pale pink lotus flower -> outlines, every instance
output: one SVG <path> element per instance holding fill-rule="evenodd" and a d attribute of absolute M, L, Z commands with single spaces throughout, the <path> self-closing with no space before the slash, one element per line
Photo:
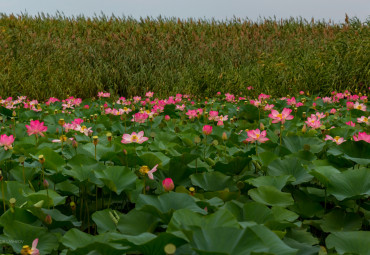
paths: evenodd
<path fill-rule="evenodd" d="M 145 112 L 143 113 L 137 112 L 139 113 L 135 113 L 133 116 L 133 119 L 130 121 L 140 123 L 146 123 L 144 122 L 148 119 L 149 115 Z"/>
<path fill-rule="evenodd" d="M 235 100 L 235 96 L 233 94 L 227 93 L 225 94 L 226 98 L 226 101 L 231 102 Z"/>
<path fill-rule="evenodd" d="M 217 126 L 223 126 L 224 124 L 224 122 L 222 121 L 218 121 L 217 124 Z"/>
<path fill-rule="evenodd" d="M 74 129 L 74 130 L 84 134 L 87 136 L 89 136 L 89 134 L 93 133 L 92 127 L 86 128 L 88 127 L 84 126 L 77 125 Z"/>
<path fill-rule="evenodd" d="M 333 108 L 330 110 L 331 115 L 332 114 L 335 114 L 337 110 Z"/>
<path fill-rule="evenodd" d="M 250 104 L 254 105 L 255 107 L 259 107 L 261 105 L 261 101 L 257 100 L 250 100 Z"/>
<path fill-rule="evenodd" d="M 136 96 L 132 98 L 134 99 L 134 103 L 138 103 L 141 99 L 141 97 L 140 96 Z"/>
<path fill-rule="evenodd" d="M 347 125 L 353 127 L 355 127 L 355 123 L 351 121 L 349 121 L 345 123 Z"/>
<path fill-rule="evenodd" d="M 32 249 L 31 247 L 30 255 L 40 255 L 39 250 L 35 247 L 37 247 L 38 241 L 40 239 L 36 238 L 32 243 Z"/>
<path fill-rule="evenodd" d="M 291 105 L 295 106 L 297 102 L 296 101 L 295 97 L 291 97 L 293 98 L 288 98 L 287 100 L 287 104 L 290 105 Z"/>
<path fill-rule="evenodd" d="M 334 142 L 338 145 L 346 141 L 343 137 L 336 136 L 333 138 L 332 136 L 328 135 L 326 135 L 325 141 L 330 140 Z"/>
<path fill-rule="evenodd" d="M 293 115 L 289 115 L 292 111 L 292 110 L 288 108 L 284 108 L 282 112 L 283 113 L 280 113 L 276 110 L 271 110 L 271 113 L 267 116 L 270 117 L 272 119 L 272 123 L 276 123 L 281 122 L 281 124 L 284 124 L 286 120 L 290 120 L 294 118 L 294 116 Z"/>
<path fill-rule="evenodd" d="M 134 132 L 130 135 L 131 134 L 124 134 L 122 137 L 122 141 L 120 142 L 126 144 L 131 143 L 136 143 L 141 144 L 149 139 L 148 137 L 144 137 L 144 131 L 140 131 L 139 133 Z"/>
<path fill-rule="evenodd" d="M 362 111 L 366 111 L 366 105 L 362 103 L 357 102 L 353 105 L 354 109 L 357 109 Z"/>
<path fill-rule="evenodd" d="M 332 101 L 331 97 L 325 97 L 321 99 L 324 101 L 322 102 L 327 103 L 331 103 Z"/>
<path fill-rule="evenodd" d="M 251 142 L 257 142 L 263 143 L 269 140 L 270 139 L 266 138 L 266 130 L 262 131 L 262 132 L 258 129 L 254 130 L 251 130 L 247 131 L 248 139 L 247 137 L 246 141 Z"/>
<path fill-rule="evenodd" d="M 98 97 L 101 98 L 109 98 L 110 97 L 110 93 L 100 92 L 98 92 Z"/>
<path fill-rule="evenodd" d="M 300 95 L 304 95 L 305 92 L 304 91 L 300 91 L 299 93 Z"/>
<path fill-rule="evenodd" d="M 322 112 L 323 113 L 317 112 L 316 111 L 316 115 L 318 118 L 319 119 L 325 118 L 327 116 Z"/>
<path fill-rule="evenodd" d="M 272 103 L 271 105 L 267 104 L 266 104 L 264 108 L 265 111 L 271 111 L 273 109 L 274 105 Z"/>
<path fill-rule="evenodd" d="M 147 172 L 149 178 L 153 180 L 154 178 L 153 173 L 157 171 L 157 168 L 158 164 L 156 164 L 153 168 L 152 170 L 151 168 L 151 170 Z"/>
<path fill-rule="evenodd" d="M 360 123 L 365 123 L 366 125 L 370 125 L 369 117 L 361 116 L 361 118 L 357 118 L 357 122 Z"/>
<path fill-rule="evenodd" d="M 46 132 L 48 128 L 46 127 L 48 126 L 44 126 L 44 122 L 40 122 L 39 120 L 35 120 L 30 122 L 30 125 L 24 125 L 26 126 L 28 135 L 30 136 L 34 134 L 36 135 L 40 135 L 40 136 L 44 137 L 43 131 L 44 132 Z"/>
<path fill-rule="evenodd" d="M 312 113 L 311 117 L 308 117 L 306 122 L 305 120 L 306 125 L 313 129 L 317 129 L 320 128 L 321 124 L 321 123 L 317 116 L 313 114 Z"/>
<path fill-rule="evenodd" d="M 266 100 L 270 98 L 270 95 L 265 94 L 261 93 L 258 97 L 258 99 L 259 101 Z"/>
<path fill-rule="evenodd" d="M 154 92 L 150 92 L 150 91 L 146 93 L 145 96 L 149 98 L 153 97 L 154 96 Z"/>
<path fill-rule="evenodd" d="M 365 133 L 367 132 L 359 132 L 357 136 L 355 135 L 353 135 L 353 139 L 356 141 L 360 141 L 362 140 L 368 143 L 370 143 L 370 133 L 369 135 L 367 134 Z"/>
<path fill-rule="evenodd" d="M 212 132 L 213 127 L 209 125 L 204 125 L 202 130 L 203 132 L 206 136 L 211 134 Z"/>
<path fill-rule="evenodd" d="M 210 111 L 209 114 L 209 120 L 216 120 L 216 116 L 217 118 L 219 113 L 218 112 L 218 111 Z"/>
<path fill-rule="evenodd" d="M 248 86 L 247 89 L 249 90 L 253 90 L 253 87 L 252 86 Z"/>
<path fill-rule="evenodd" d="M 168 192 L 173 190 L 174 188 L 174 184 L 172 179 L 171 178 L 167 178 L 162 181 L 162 185 L 165 191 Z"/>
<path fill-rule="evenodd" d="M 219 115 L 221 116 L 217 116 L 215 119 L 215 121 L 223 121 L 221 122 L 226 121 L 228 120 L 228 115 L 222 116 L 224 115 Z"/>
<path fill-rule="evenodd" d="M 12 145 L 15 139 L 14 139 L 13 135 L 7 136 L 6 134 L 2 134 L 0 137 L 0 146 L 4 146 L 4 150 L 12 149 L 13 148 Z"/>
<path fill-rule="evenodd" d="M 185 107 L 185 104 L 181 104 L 183 105 L 176 105 L 176 110 L 179 110 L 184 111 Z"/>
<path fill-rule="evenodd" d="M 187 110 L 189 111 L 185 114 L 188 115 L 189 119 L 193 119 L 197 117 L 198 115 L 197 110 Z"/>

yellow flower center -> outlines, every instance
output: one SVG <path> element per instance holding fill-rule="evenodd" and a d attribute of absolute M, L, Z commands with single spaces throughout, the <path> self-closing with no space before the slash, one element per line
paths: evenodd
<path fill-rule="evenodd" d="M 139 138 L 135 135 L 134 135 L 131 137 L 131 141 L 137 141 L 138 139 Z"/>
<path fill-rule="evenodd" d="M 277 117 L 281 119 L 282 118 L 282 114 L 278 114 Z"/>
<path fill-rule="evenodd" d="M 256 134 L 257 140 L 260 136 L 260 134 Z"/>
<path fill-rule="evenodd" d="M 84 131 L 86 128 L 86 126 L 81 126 L 81 131 Z"/>
<path fill-rule="evenodd" d="M 139 172 L 143 175 L 147 174 L 150 170 L 148 167 L 149 166 L 142 166 L 139 170 Z"/>
<path fill-rule="evenodd" d="M 124 107 L 124 111 L 127 111 L 129 109 L 126 107 Z"/>
<path fill-rule="evenodd" d="M 340 138 L 339 136 L 335 136 L 334 138 L 336 141 L 337 143 Z"/>

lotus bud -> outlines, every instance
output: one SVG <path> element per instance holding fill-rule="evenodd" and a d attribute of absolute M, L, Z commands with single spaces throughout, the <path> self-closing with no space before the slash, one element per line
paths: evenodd
<path fill-rule="evenodd" d="M 45 189 L 48 189 L 49 185 L 48 181 L 45 179 L 44 178 L 43 185 Z"/>
<path fill-rule="evenodd" d="M 326 117 L 329 117 L 330 113 L 329 112 L 325 112 Z"/>
<path fill-rule="evenodd" d="M 49 214 L 47 215 L 46 215 L 45 219 L 45 223 L 49 225 L 52 224 L 52 218 Z"/>
<path fill-rule="evenodd" d="M 125 155 L 127 155 L 128 154 L 126 149 L 123 149 L 124 156 Z"/>
<path fill-rule="evenodd" d="M 162 181 L 162 185 L 165 191 L 168 192 L 173 190 L 174 188 L 174 184 L 172 179 L 171 178 L 167 178 Z"/>
<path fill-rule="evenodd" d="M 93 143 L 96 147 L 98 143 L 98 136 L 93 136 Z"/>
<path fill-rule="evenodd" d="M 72 147 L 76 149 L 77 149 L 78 145 L 78 142 L 75 140 L 73 140 L 72 143 Z"/>
<path fill-rule="evenodd" d="M 170 120 L 170 116 L 168 115 L 166 115 L 165 118 L 166 121 L 169 121 Z"/>
<path fill-rule="evenodd" d="M 307 129 L 307 127 L 305 123 L 304 126 L 302 128 L 302 133 L 306 133 Z"/>
<path fill-rule="evenodd" d="M 260 125 L 260 129 L 262 132 L 265 128 L 264 124 L 261 122 Z"/>
<path fill-rule="evenodd" d="M 43 164 L 45 163 L 45 159 L 43 155 L 39 155 L 39 157 L 38 158 L 40 163 Z"/>
<path fill-rule="evenodd" d="M 226 132 L 223 132 L 222 136 L 222 140 L 225 141 L 226 141 L 228 137 L 227 136 Z"/>

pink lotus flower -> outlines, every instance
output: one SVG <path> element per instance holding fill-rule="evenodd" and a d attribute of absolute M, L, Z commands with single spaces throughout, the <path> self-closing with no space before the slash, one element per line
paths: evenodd
<path fill-rule="evenodd" d="M 248 139 L 247 137 L 246 141 L 251 142 L 255 142 L 260 141 L 258 142 L 263 143 L 269 140 L 270 139 L 266 138 L 266 130 L 262 131 L 262 132 L 258 129 L 254 130 L 247 131 Z"/>
<path fill-rule="evenodd" d="M 204 125 L 203 130 L 202 128 L 203 133 L 207 136 L 211 134 L 212 132 L 213 127 L 209 125 Z"/>
<path fill-rule="evenodd" d="M 272 103 L 271 105 L 267 104 L 266 104 L 264 108 L 265 111 L 269 111 L 273 109 L 274 105 Z"/>
<path fill-rule="evenodd" d="M 224 115 L 219 115 L 221 116 L 217 116 L 215 119 L 215 121 L 219 121 L 217 122 L 221 121 L 221 122 L 229 120 L 228 119 L 228 115 L 222 116 Z"/>
<path fill-rule="evenodd" d="M 166 192 L 171 191 L 174 189 L 174 184 L 172 179 L 171 178 L 167 178 L 162 181 L 162 185 L 164 189 Z"/>
<path fill-rule="evenodd" d="M 335 136 L 334 138 L 329 135 L 326 135 L 325 141 L 330 140 L 334 142 L 338 145 L 346 141 L 343 137 Z"/>
<path fill-rule="evenodd" d="M 98 97 L 100 98 L 104 97 L 102 98 L 109 98 L 110 97 L 110 93 L 98 92 Z"/>
<path fill-rule="evenodd" d="M 154 166 L 153 169 L 149 170 L 150 169 L 146 166 L 142 166 L 139 171 L 141 171 L 139 172 L 143 175 L 147 174 L 149 178 L 153 180 L 154 178 L 153 173 L 157 171 L 157 168 L 158 164 Z"/>
<path fill-rule="evenodd" d="M 138 113 L 140 112 L 136 113 L 133 115 L 133 119 L 131 121 L 139 123 L 145 123 L 146 119 L 150 116 L 148 114 L 144 112 L 145 113 Z"/>
<path fill-rule="evenodd" d="M 40 255 L 39 250 L 36 248 L 38 243 L 38 238 L 36 239 L 32 242 L 32 248 L 30 249 L 31 248 L 27 245 L 23 246 L 21 251 L 20 254 L 25 255 L 25 254 L 30 255 Z"/>
<path fill-rule="evenodd" d="M 321 124 L 321 123 L 317 116 L 313 114 L 312 113 L 311 117 L 308 117 L 306 122 L 305 120 L 305 122 L 306 124 L 313 129 L 317 129 L 320 128 Z"/>
<path fill-rule="evenodd" d="M 146 97 L 150 98 L 154 96 L 154 92 L 147 92 L 146 95 Z"/>
<path fill-rule="evenodd" d="M 359 132 L 357 136 L 355 135 L 354 134 L 353 139 L 356 141 L 360 141 L 362 140 L 368 143 L 370 143 L 370 135 L 366 134 L 366 132 Z"/>
<path fill-rule="evenodd" d="M 165 120 L 168 121 L 170 120 L 170 116 L 169 115 L 165 115 Z"/>
<path fill-rule="evenodd" d="M 136 143 L 141 144 L 149 139 L 148 137 L 143 137 L 144 133 L 145 132 L 141 131 L 138 133 L 134 132 L 130 135 L 131 134 L 124 134 L 122 137 L 122 141 L 120 142 L 126 144 L 131 143 Z"/>
<path fill-rule="evenodd" d="M 24 125 L 26 126 L 28 135 L 30 136 L 34 134 L 37 136 L 38 135 L 45 137 L 44 136 L 43 132 L 46 132 L 48 127 L 44 126 L 44 122 L 42 122 L 38 121 L 40 120 L 30 121 L 30 125 Z"/>
<path fill-rule="evenodd" d="M 210 111 L 209 114 L 209 120 L 215 120 L 218 115 L 218 111 Z"/>
<path fill-rule="evenodd" d="M 370 122 L 368 117 L 362 116 L 360 117 L 362 118 L 357 118 L 357 122 L 360 123 L 365 123 L 366 125 L 370 125 Z"/>
<path fill-rule="evenodd" d="M 12 145 L 15 139 L 14 139 L 13 135 L 7 136 L 6 134 L 2 134 L 0 137 L 0 146 L 4 146 L 4 150 L 12 149 L 13 148 Z"/>
<path fill-rule="evenodd" d="M 293 115 L 289 115 L 292 111 L 291 109 L 285 108 L 284 108 L 282 112 L 283 113 L 280 113 L 276 110 L 271 110 L 271 113 L 268 115 L 272 120 L 273 118 L 272 123 L 276 123 L 281 122 L 281 124 L 284 124 L 285 122 L 285 120 L 290 120 L 294 118 L 294 116 Z"/>
<path fill-rule="evenodd" d="M 354 109 L 357 109 L 362 111 L 366 111 L 366 105 L 362 103 L 356 102 L 353 106 Z"/>
<path fill-rule="evenodd" d="M 355 127 L 355 123 L 351 121 L 347 122 L 346 121 L 346 125 L 353 127 Z"/>
<path fill-rule="evenodd" d="M 330 110 L 331 115 L 332 114 L 335 114 L 337 110 L 333 108 Z"/>
<path fill-rule="evenodd" d="M 189 111 L 185 114 L 188 115 L 189 119 L 193 119 L 193 118 L 197 117 L 197 110 L 187 110 Z"/>

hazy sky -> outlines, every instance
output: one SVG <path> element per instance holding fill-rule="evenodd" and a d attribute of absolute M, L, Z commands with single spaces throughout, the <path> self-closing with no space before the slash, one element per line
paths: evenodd
<path fill-rule="evenodd" d="M 302 17 L 310 20 L 313 17 L 320 20 L 325 19 L 327 22 L 330 18 L 336 22 L 343 22 L 346 12 L 350 17 L 357 16 L 362 22 L 370 17 L 370 0 L 252 0 L 254 1 L 246 0 L 134 0 L 130 1 L 126 0 L 0 0 L 0 13 L 10 14 L 11 13 L 18 14 L 26 12 L 31 15 L 43 12 L 45 13 L 54 14 L 58 11 L 62 12 L 67 16 L 82 14 L 88 16 L 100 15 L 102 12 L 108 16 L 112 14 L 119 16 L 131 16 L 136 18 L 149 16 L 155 18 L 162 14 L 163 17 L 196 18 L 214 18 L 219 20 L 233 17 L 248 18 L 252 20 L 256 20 L 260 17 L 271 17 L 276 16 L 277 18 Z"/>

